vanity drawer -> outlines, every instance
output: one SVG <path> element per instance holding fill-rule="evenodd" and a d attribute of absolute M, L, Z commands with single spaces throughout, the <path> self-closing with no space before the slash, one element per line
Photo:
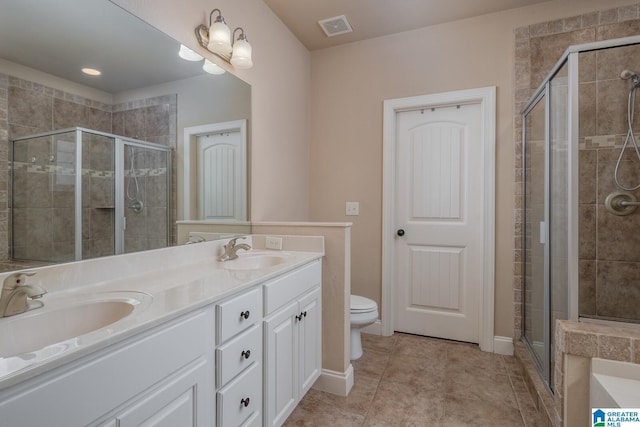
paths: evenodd
<path fill-rule="evenodd" d="M 260 363 L 254 363 L 251 367 L 234 379 L 217 393 L 217 409 L 218 425 L 228 427 L 240 426 L 248 422 L 251 426 L 251 418 L 261 413 L 262 403 L 262 372 Z"/>
<path fill-rule="evenodd" d="M 262 317 L 262 291 L 260 287 L 254 289 L 231 298 L 221 303 L 216 306 L 216 323 L 217 327 L 216 340 L 218 344 L 220 344 L 251 326 L 260 321 Z"/>
<path fill-rule="evenodd" d="M 217 387 L 220 388 L 242 371 L 255 362 L 259 363 L 262 359 L 262 324 L 258 324 L 216 349 L 216 367 L 217 371 L 216 375 Z"/>
<path fill-rule="evenodd" d="M 312 288 L 321 284 L 321 261 L 315 261 L 280 277 L 264 284 L 264 288 L 265 296 L 264 301 L 265 315 L 269 314 L 290 301 L 305 293 Z"/>

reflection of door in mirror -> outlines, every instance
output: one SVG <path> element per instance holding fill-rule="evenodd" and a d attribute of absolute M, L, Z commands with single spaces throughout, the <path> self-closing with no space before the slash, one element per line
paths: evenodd
<path fill-rule="evenodd" d="M 185 168 L 184 173 L 185 197 L 184 202 L 186 218 L 218 222 L 247 222 L 247 149 L 246 120 L 239 120 L 185 128 Z"/>
<path fill-rule="evenodd" d="M 246 161 L 244 153 L 246 152 L 244 142 L 238 129 L 230 131 L 197 136 L 198 177 L 199 201 L 199 217 L 204 220 L 212 220 L 219 221 L 228 220 L 243 221 L 245 217 L 244 210 L 242 184 L 243 166 Z"/>

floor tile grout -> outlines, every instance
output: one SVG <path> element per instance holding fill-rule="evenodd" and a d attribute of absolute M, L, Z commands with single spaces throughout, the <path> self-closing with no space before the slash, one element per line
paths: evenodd
<path fill-rule="evenodd" d="M 515 381 L 524 381 L 515 372 L 513 361 L 509 362 L 509 356 L 481 352 L 477 346 L 470 344 L 404 334 L 396 334 L 390 338 L 363 334 L 364 358 L 354 362 L 354 385 L 350 396 L 342 398 L 321 392 L 309 393 L 286 422 L 285 426 L 340 426 L 375 427 L 410 425 L 452 425 L 461 426 L 481 424 L 530 427 L 526 421 L 522 399 L 515 385 Z M 367 383 L 375 378 L 375 390 L 366 389 Z M 437 418 L 428 418 L 437 413 Z M 496 424 L 497 420 L 507 424 Z"/>

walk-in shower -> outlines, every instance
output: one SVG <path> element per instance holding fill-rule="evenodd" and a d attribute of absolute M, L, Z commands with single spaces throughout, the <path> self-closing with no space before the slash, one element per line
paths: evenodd
<path fill-rule="evenodd" d="M 164 247 L 169 244 L 170 228 L 169 215 L 171 159 L 171 149 L 161 145 L 82 128 L 71 128 L 16 138 L 12 142 L 10 218 L 11 224 L 11 255 L 13 259 L 37 262 L 62 262 Z"/>
<path fill-rule="evenodd" d="M 608 321 L 640 324 L 640 210 L 621 215 L 611 211 L 612 194 L 626 194 L 624 199 L 616 198 L 613 203 L 630 211 L 640 192 L 640 155 L 635 138 L 640 131 L 635 93 L 640 80 L 634 71 L 640 69 L 640 37 L 630 37 L 569 47 L 523 110 L 523 203 L 524 207 L 523 230 L 523 338 L 549 387 L 553 389 L 554 322 L 558 319 Z"/>

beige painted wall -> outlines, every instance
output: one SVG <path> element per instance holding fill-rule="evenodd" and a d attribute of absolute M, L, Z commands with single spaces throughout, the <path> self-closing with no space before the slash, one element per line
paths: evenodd
<path fill-rule="evenodd" d="M 352 221 L 352 291 L 381 301 L 382 101 L 386 99 L 497 85 L 496 206 L 496 294 L 495 333 L 501 336 L 512 336 L 514 154 L 513 147 L 513 100 L 514 28 L 632 3 L 636 0 L 554 0 L 532 6 L 308 53 L 261 0 L 219 0 L 214 6 L 204 0 L 177 2 L 170 0 L 113 0 L 177 39 L 195 49 L 193 27 L 206 21 L 213 6 L 221 8 L 231 26 L 243 25 L 254 48 L 254 68 L 236 74 L 252 85 L 252 220 L 277 220 Z M 344 218 L 345 201 L 360 201 L 360 216 Z"/>
<path fill-rule="evenodd" d="M 178 1 L 172 0 L 112 0 L 184 44 L 204 54 L 228 70 L 229 66 L 197 46 L 193 28 L 202 23 L 208 23 L 209 14 L 214 7 L 221 9 L 229 26 L 233 28 L 243 26 L 253 49 L 254 68 L 248 70 L 233 71 L 237 76 L 252 85 L 251 168 L 251 212 L 253 220 L 308 220 L 309 194 L 308 162 L 309 154 L 309 118 L 310 54 L 261 0 L 219 0 L 214 3 L 203 0 Z"/>
<path fill-rule="evenodd" d="M 310 221 L 352 221 L 352 292 L 380 301 L 381 287 L 382 158 L 382 100 L 418 95 L 497 85 L 496 162 L 496 262 L 495 335 L 511 337 L 513 333 L 514 165 L 513 121 L 514 29 L 526 25 L 634 3 L 635 0 L 555 0 L 532 6 L 431 27 L 312 52 L 311 67 L 311 192 Z M 360 201 L 360 216 L 346 218 L 344 214 L 346 201 Z"/>

